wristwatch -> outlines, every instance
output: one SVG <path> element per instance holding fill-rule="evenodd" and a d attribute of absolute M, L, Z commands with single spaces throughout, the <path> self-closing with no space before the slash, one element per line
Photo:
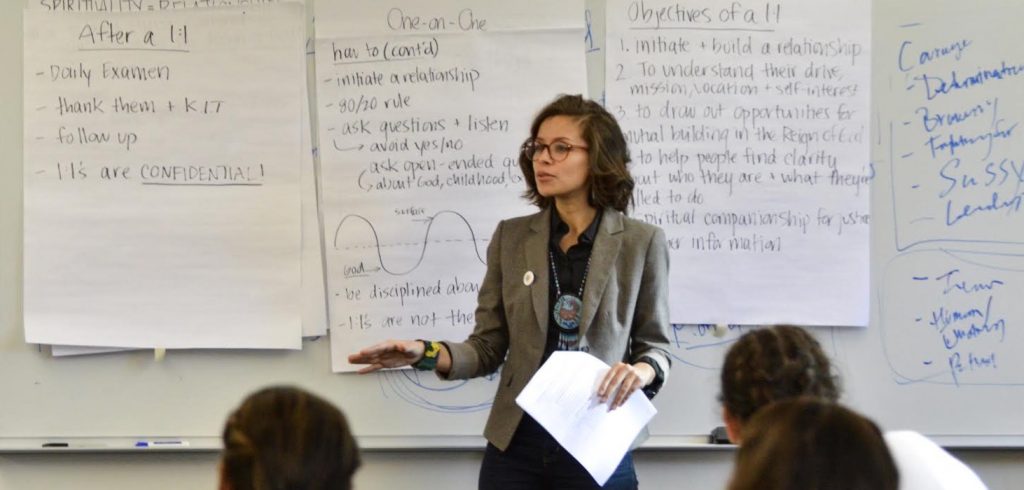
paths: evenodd
<path fill-rule="evenodd" d="M 643 393 L 647 396 L 648 399 L 653 399 L 655 395 L 659 392 L 663 385 L 665 380 L 665 375 L 660 366 L 659 363 L 649 356 L 643 356 L 636 362 L 644 362 L 652 366 L 655 373 L 655 377 L 646 387 L 642 388 Z"/>
<path fill-rule="evenodd" d="M 429 371 L 436 369 L 437 362 L 441 349 L 441 344 L 438 342 L 424 340 L 420 339 L 424 346 L 424 353 L 420 360 L 419 360 L 411 366 L 418 370 Z"/>

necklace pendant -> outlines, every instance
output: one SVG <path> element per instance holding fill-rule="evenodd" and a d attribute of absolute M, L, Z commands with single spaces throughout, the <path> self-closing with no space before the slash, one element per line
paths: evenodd
<path fill-rule="evenodd" d="M 568 294 L 560 296 L 555 302 L 553 314 L 555 321 L 559 328 L 565 331 L 574 331 L 579 328 L 580 320 L 580 315 L 583 305 L 581 299 L 575 296 Z"/>

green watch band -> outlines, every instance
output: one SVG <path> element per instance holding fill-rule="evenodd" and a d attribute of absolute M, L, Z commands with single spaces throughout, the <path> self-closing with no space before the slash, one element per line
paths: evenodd
<path fill-rule="evenodd" d="M 420 340 L 424 345 L 424 354 L 420 360 L 413 364 L 413 367 L 418 370 L 429 371 L 436 369 L 437 362 L 441 349 L 441 344 L 438 342 L 424 340 Z"/>

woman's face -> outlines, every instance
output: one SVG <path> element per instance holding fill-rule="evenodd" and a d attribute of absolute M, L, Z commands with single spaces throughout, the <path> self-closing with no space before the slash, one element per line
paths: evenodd
<path fill-rule="evenodd" d="M 587 199 L 588 193 L 589 160 L 585 142 L 579 124 L 570 116 L 552 116 L 541 123 L 535 141 L 539 144 L 549 146 L 533 156 L 533 166 L 538 194 L 545 197 L 563 200 Z M 557 161 L 560 152 L 564 154 L 564 159 Z M 563 152 L 567 148 L 571 148 L 567 153 Z"/>

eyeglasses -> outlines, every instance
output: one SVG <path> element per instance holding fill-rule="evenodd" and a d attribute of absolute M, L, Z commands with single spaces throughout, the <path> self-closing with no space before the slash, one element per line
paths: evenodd
<path fill-rule="evenodd" d="M 569 143 L 558 141 L 548 144 L 540 143 L 534 140 L 528 140 L 523 145 L 521 149 L 522 153 L 527 159 L 534 160 L 541 156 L 546 149 L 550 157 L 554 162 L 560 162 L 566 159 L 573 150 L 587 150 L 588 148 L 584 146 L 573 145 Z"/>

